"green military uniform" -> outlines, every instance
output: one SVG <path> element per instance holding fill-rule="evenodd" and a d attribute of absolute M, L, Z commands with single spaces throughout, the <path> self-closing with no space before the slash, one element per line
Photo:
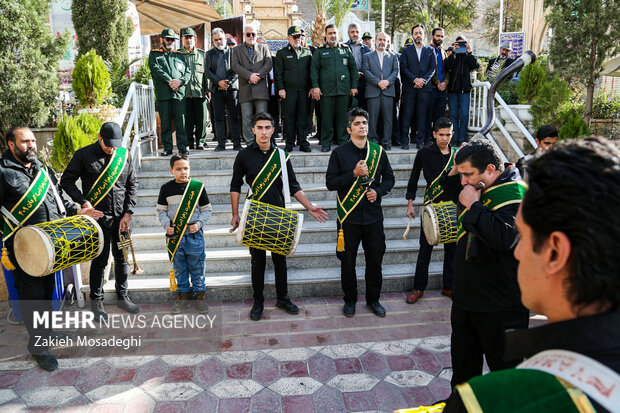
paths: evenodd
<path fill-rule="evenodd" d="M 312 60 L 312 54 L 309 48 L 300 46 L 297 50 L 290 44 L 276 52 L 273 69 L 276 93 L 283 89 L 286 93 L 286 98 L 282 100 L 281 105 L 283 120 L 283 132 L 286 143 L 285 151 L 290 152 L 295 145 L 295 136 L 302 151 L 311 151 L 307 138 L 307 115 L 309 102 L 308 95 L 310 88 L 310 68 Z M 301 29 L 297 26 L 291 26 L 288 31 L 288 36 L 301 36 Z"/>
<path fill-rule="evenodd" d="M 149 57 L 149 66 L 154 84 L 158 110 L 161 119 L 162 139 L 164 146 L 164 156 L 172 153 L 173 146 L 172 137 L 172 119 L 174 119 L 177 143 L 177 147 L 181 153 L 187 152 L 187 137 L 185 127 L 185 85 L 189 82 L 191 74 L 185 55 L 174 50 L 168 51 L 163 48 L 151 50 Z M 180 79 L 181 85 L 177 91 L 173 91 L 168 82 L 174 79 Z M 174 31 L 170 29 L 163 29 L 161 38 L 175 38 Z"/>
<path fill-rule="evenodd" d="M 207 90 L 207 80 L 205 76 L 204 64 L 205 60 L 205 51 L 195 47 L 192 52 L 184 48 L 179 49 L 179 52 L 185 54 L 190 70 L 190 80 L 186 86 L 185 92 L 186 108 L 186 131 L 190 149 L 196 148 L 201 149 L 207 144 L 204 143 L 206 131 L 206 113 L 207 107 L 205 93 Z M 188 27 L 181 30 L 181 36 L 195 36 L 194 30 Z"/>
<path fill-rule="evenodd" d="M 349 100 L 350 90 L 357 89 L 358 69 L 350 48 L 340 42 L 337 47 L 331 47 L 327 44 L 317 49 L 313 56 L 310 74 L 312 88 L 320 88 L 322 94 L 320 99 L 322 116 L 321 135 L 322 150 L 326 151 L 331 147 L 334 130 L 339 144 L 347 143 L 346 118 L 347 108 Z"/>

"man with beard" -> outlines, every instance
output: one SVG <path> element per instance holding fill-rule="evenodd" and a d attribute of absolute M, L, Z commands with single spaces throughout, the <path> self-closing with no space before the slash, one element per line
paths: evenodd
<path fill-rule="evenodd" d="M 102 213 L 89 206 L 79 210 L 75 205 L 62 197 L 62 190 L 57 187 L 55 175 L 37 159 L 37 149 L 36 140 L 31 130 L 25 126 L 17 126 L 8 131 L 6 138 L 9 147 L 0 160 L 0 202 L 3 218 L 3 254 L 8 252 L 8 258 L 14 267 L 13 274 L 16 289 L 19 296 L 22 315 L 29 337 L 28 349 L 41 368 L 50 371 L 57 369 L 57 360 L 49 353 L 47 345 L 37 345 L 39 337 L 49 337 L 54 334 L 50 329 L 40 327 L 34 328 L 33 317 L 34 311 L 41 312 L 52 311 L 52 299 L 55 287 L 55 277 L 54 273 L 39 277 L 33 277 L 22 270 L 15 259 L 13 244 L 13 236 L 19 227 L 57 220 L 67 215 L 81 214 L 90 216 L 96 219 L 102 217 Z M 43 198 L 37 198 L 35 192 L 42 185 L 49 188 Z M 18 204 L 22 205 L 25 200 L 32 200 L 21 209 L 16 209 L 14 216 L 13 211 Z"/>
<path fill-rule="evenodd" d="M 362 68 L 363 60 L 363 56 L 371 51 L 369 47 L 363 43 L 360 37 L 360 26 L 356 23 L 351 23 L 348 28 L 349 41 L 344 44 L 350 47 L 354 59 L 357 66 L 358 76 L 358 82 L 357 86 L 358 92 L 356 96 L 351 98 L 350 108 L 357 107 L 367 110 L 365 93 L 366 89 L 366 81 L 364 77 L 364 73 Z"/>
<path fill-rule="evenodd" d="M 447 94 L 446 89 L 449 82 L 449 73 L 446 69 L 444 62 L 448 56 L 445 50 L 441 48 L 444 38 L 444 32 L 443 28 L 435 28 L 432 32 L 432 42 L 429 44 L 434 51 L 436 58 L 437 70 L 431 79 L 432 93 L 431 97 L 427 128 L 427 132 L 431 135 L 434 128 L 434 122 L 445 116 L 447 100 Z M 424 138 L 430 141 L 431 136 Z"/>
<path fill-rule="evenodd" d="M 500 49 L 499 56 L 495 58 L 489 60 L 485 73 L 486 77 L 494 77 L 498 74 L 505 68 L 509 66 L 514 62 L 514 59 L 510 58 L 509 55 L 512 47 L 510 42 L 505 41 L 500 44 L 499 49 Z"/>

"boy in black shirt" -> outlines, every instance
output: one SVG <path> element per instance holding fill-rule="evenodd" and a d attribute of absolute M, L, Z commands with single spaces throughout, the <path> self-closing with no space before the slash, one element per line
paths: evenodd
<path fill-rule="evenodd" d="M 197 310 L 201 313 L 208 313 L 208 306 L 205 300 L 205 254 L 203 232 L 202 228 L 210 218 L 212 214 L 212 208 L 203 184 L 189 179 L 190 169 L 189 160 L 186 154 L 172 156 L 170 160 L 170 170 L 175 179 L 165 183 L 160 190 L 156 210 L 160 223 L 166 230 L 166 236 L 168 240 L 168 251 L 173 257 L 174 274 L 178 288 L 178 298 L 170 311 L 174 314 L 178 314 L 189 305 L 192 290 L 195 294 Z M 193 209 L 186 221 L 179 224 L 179 228 L 175 228 L 175 222 L 180 223 L 177 219 L 177 212 L 179 208 L 189 208 Z M 190 197 L 184 197 L 192 188 L 200 195 L 197 203 L 191 203 Z M 180 241 L 174 240 L 180 236 Z"/>

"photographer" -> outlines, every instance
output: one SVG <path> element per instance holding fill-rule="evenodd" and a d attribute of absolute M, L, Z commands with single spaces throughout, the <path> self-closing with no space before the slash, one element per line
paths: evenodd
<path fill-rule="evenodd" d="M 458 36 L 452 47 L 453 51 L 449 55 L 445 62 L 445 68 L 450 74 L 450 81 L 447 86 L 450 115 L 451 120 L 454 126 L 454 137 L 452 141 L 455 146 L 459 146 L 463 142 L 467 141 L 467 131 L 469 115 L 470 93 L 472 88 L 470 75 L 471 71 L 478 69 L 480 65 L 477 59 L 472 53 L 471 47 L 464 36 Z"/>

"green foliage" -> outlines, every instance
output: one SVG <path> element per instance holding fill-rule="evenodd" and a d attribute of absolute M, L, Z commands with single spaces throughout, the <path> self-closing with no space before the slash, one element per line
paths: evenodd
<path fill-rule="evenodd" d="M 523 10 L 523 0 L 503 0 L 504 4 L 503 20 L 502 24 L 503 32 L 518 32 L 522 30 Z M 493 3 L 489 4 L 484 12 L 483 25 L 484 29 L 483 36 L 488 42 L 494 45 L 498 44 L 499 34 L 499 20 L 500 0 L 495 0 Z"/>
<path fill-rule="evenodd" d="M 58 130 L 55 135 L 53 143 L 52 156 L 53 167 L 56 171 L 61 172 L 65 169 L 73 155 L 77 150 L 97 140 L 97 136 L 102 124 L 98 119 L 86 113 L 83 113 L 74 118 L 70 116 L 65 116 L 58 126 Z"/>
<path fill-rule="evenodd" d="M 105 62 L 106 69 L 110 73 L 111 87 L 111 93 L 108 99 L 108 101 L 112 106 L 121 107 L 124 102 L 126 96 L 132 80 L 127 76 L 130 66 L 141 59 L 140 57 L 129 62 Z"/>
<path fill-rule="evenodd" d="M 598 119 L 620 119 L 620 96 L 614 94 L 610 94 L 602 92 L 594 96 L 592 117 Z"/>
<path fill-rule="evenodd" d="M 590 135 L 590 131 L 582 115 L 582 111 L 574 107 L 568 105 L 564 105 L 559 117 L 562 126 L 558 130 L 560 140 L 569 139 L 575 139 L 581 137 Z"/>
<path fill-rule="evenodd" d="M 73 24 L 78 38 L 79 46 L 78 58 L 92 49 L 107 62 L 125 62 L 128 58 L 128 41 L 133 31 L 133 25 L 130 18 L 126 17 L 127 5 L 127 0 L 73 0 L 71 7 Z"/>
<path fill-rule="evenodd" d="M 4 135 L 12 126 L 27 125 L 31 127 L 41 127 L 48 122 L 58 91 L 58 63 L 69 43 L 69 33 L 65 32 L 57 39 L 45 24 L 48 13 L 48 0 L 13 0 L 3 1 L 0 7 L 0 31 L 2 35 L 0 46 L 0 137 Z"/>
<path fill-rule="evenodd" d="M 539 61 L 537 61 L 529 65 L 521 72 L 517 86 L 518 99 L 520 104 L 531 104 L 533 100 L 537 97 L 541 87 L 547 82 L 545 70 Z"/>
<path fill-rule="evenodd" d="M 507 81 L 500 84 L 497 89 L 497 93 L 503 98 L 506 104 L 511 105 L 518 104 L 519 102 L 517 90 L 517 82 Z"/>
<path fill-rule="evenodd" d="M 530 111 L 533 117 L 533 124 L 536 129 L 545 124 L 552 124 L 558 129 L 562 126 L 560 120 L 560 114 L 564 105 L 568 104 L 572 93 L 567 82 L 560 79 L 557 74 L 553 80 L 542 85 L 537 98 L 532 104 Z"/>
<path fill-rule="evenodd" d="M 93 48 L 88 53 L 79 58 L 75 66 L 73 74 L 73 89 L 77 98 L 81 105 L 87 107 L 100 106 L 105 98 L 109 96 L 111 92 L 111 84 L 110 75 L 106 69 L 103 59 L 97 55 Z"/>
<path fill-rule="evenodd" d="M 140 84 L 144 84 L 147 85 L 149 84 L 149 80 L 151 80 L 151 74 L 150 69 L 148 63 L 148 57 L 144 57 L 141 65 L 138 69 L 134 75 L 134 81 Z"/>
<path fill-rule="evenodd" d="M 334 17 L 334 22 L 338 28 L 340 27 L 344 18 L 351 8 L 355 0 L 330 0 L 329 5 L 326 12 L 328 17 Z"/>
<path fill-rule="evenodd" d="M 226 0 L 220 0 L 220 1 L 213 5 L 216 12 L 222 16 L 222 18 L 232 17 L 233 11 L 231 4 Z"/>

